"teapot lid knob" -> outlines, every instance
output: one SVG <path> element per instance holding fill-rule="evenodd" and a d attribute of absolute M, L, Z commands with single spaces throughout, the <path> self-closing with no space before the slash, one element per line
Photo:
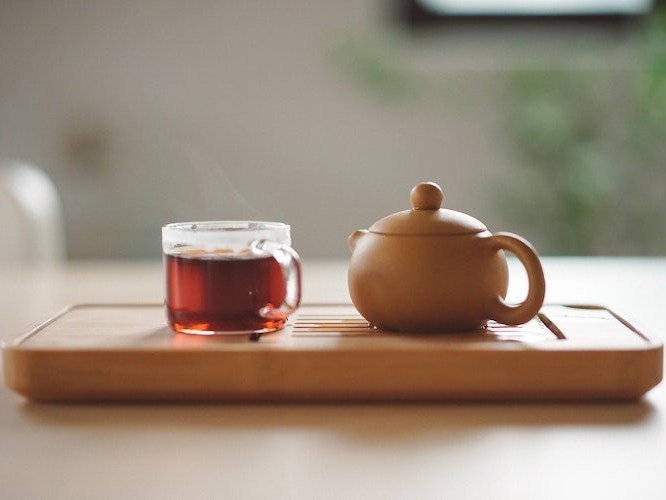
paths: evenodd
<path fill-rule="evenodd" d="M 433 182 L 424 182 L 418 184 L 411 190 L 410 197 L 411 205 L 414 210 L 440 210 L 443 199 L 443 192 L 439 185 Z"/>

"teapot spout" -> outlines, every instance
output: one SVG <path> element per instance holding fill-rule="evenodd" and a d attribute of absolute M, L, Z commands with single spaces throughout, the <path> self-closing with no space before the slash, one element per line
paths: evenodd
<path fill-rule="evenodd" d="M 347 242 L 349 249 L 353 252 L 357 243 L 360 238 L 369 232 L 368 230 L 357 230 L 348 237 Z"/>

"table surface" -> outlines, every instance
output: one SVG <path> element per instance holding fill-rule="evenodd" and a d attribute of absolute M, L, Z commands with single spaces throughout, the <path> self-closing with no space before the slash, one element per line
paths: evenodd
<path fill-rule="evenodd" d="M 50 405 L 29 402 L 3 387 L 0 392 L 0 498 L 346 498 L 494 498 L 666 498 L 666 393 L 663 382 L 638 402 L 619 404 L 410 404 Z M 78 262 L 56 267 L 19 267 L 2 269 L 0 284 L 0 341 L 9 341 L 69 304 L 84 302 L 161 302 L 163 291 L 160 262 Z M 664 341 L 663 319 L 666 277 L 666 258 L 544 258 L 548 302 L 602 304 L 635 321 L 655 338 Z M 310 302 L 346 302 L 346 261 L 304 261 L 304 300 Z M 513 260 L 509 299 L 518 300 L 525 295 L 525 275 Z"/>

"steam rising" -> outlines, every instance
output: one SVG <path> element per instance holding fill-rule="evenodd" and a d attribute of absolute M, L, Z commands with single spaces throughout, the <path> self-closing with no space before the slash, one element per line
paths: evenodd
<path fill-rule="evenodd" d="M 244 175 L 252 181 L 252 185 L 242 190 L 237 187 L 228 174 L 226 169 L 213 157 L 196 146 L 191 144 L 181 144 L 181 149 L 185 158 L 185 178 L 188 185 L 181 190 L 185 195 L 174 203 L 175 217 L 182 221 L 187 220 L 275 220 L 279 217 L 278 210 L 271 206 L 275 202 L 260 191 L 264 186 L 258 184 L 254 185 L 258 177 L 250 175 Z"/>

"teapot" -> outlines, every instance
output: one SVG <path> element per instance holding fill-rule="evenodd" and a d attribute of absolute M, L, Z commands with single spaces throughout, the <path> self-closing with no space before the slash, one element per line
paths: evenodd
<path fill-rule="evenodd" d="M 483 328 L 489 320 L 510 325 L 522 324 L 532 319 L 542 306 L 545 294 L 545 278 L 537 252 L 529 242 L 516 234 L 505 232 L 491 234 L 480 221 L 469 215 L 441 207 L 443 196 L 441 188 L 431 181 L 415 185 L 410 194 L 411 209 L 392 214 L 377 221 L 367 230 L 357 230 L 348 237 L 348 245 L 352 253 L 348 269 L 348 285 L 351 299 L 358 312 L 371 324 L 377 328 L 407 332 L 461 332 Z M 526 297 L 521 304 L 509 304 L 505 302 L 509 279 L 507 262 L 503 251 L 514 253 L 526 270 L 529 286 Z"/>

